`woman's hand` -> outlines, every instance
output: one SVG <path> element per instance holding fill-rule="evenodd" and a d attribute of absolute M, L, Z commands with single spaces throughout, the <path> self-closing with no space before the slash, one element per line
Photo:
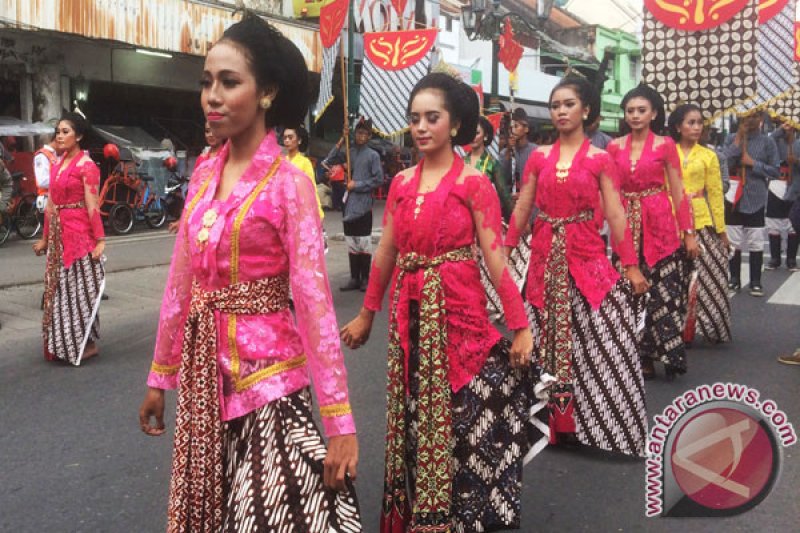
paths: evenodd
<path fill-rule="evenodd" d="M 103 254 L 105 247 L 105 240 L 99 240 L 94 248 L 91 253 L 92 260 L 99 260 Z"/>
<path fill-rule="evenodd" d="M 722 243 L 725 247 L 726 250 L 730 248 L 731 245 L 727 232 L 722 232 L 718 234 L 718 236 L 722 242 Z"/>
<path fill-rule="evenodd" d="M 518 368 L 527 367 L 531 361 L 533 349 L 533 340 L 530 328 L 526 328 L 515 330 L 509 356 L 512 368 Z"/>
<path fill-rule="evenodd" d="M 650 287 L 650 283 L 645 278 L 638 267 L 633 265 L 627 267 L 625 270 L 625 276 L 632 284 L 636 294 L 642 294 L 648 291 Z"/>
<path fill-rule="evenodd" d="M 362 308 L 358 316 L 346 325 L 340 331 L 340 338 L 350 349 L 357 349 L 368 340 L 371 330 L 374 316 L 374 312 L 366 309 Z"/>
<path fill-rule="evenodd" d="M 699 245 L 696 238 L 696 235 L 687 233 L 684 237 L 684 244 L 688 258 L 692 260 L 696 259 L 701 253 Z"/>
<path fill-rule="evenodd" d="M 35 242 L 32 247 L 34 252 L 38 257 L 46 253 L 47 243 L 45 239 L 41 239 Z"/>
<path fill-rule="evenodd" d="M 352 481 L 356 481 L 358 457 L 358 442 L 354 434 L 334 436 L 330 438 L 328 445 L 327 455 L 324 461 L 324 473 L 323 480 L 325 486 L 340 491 L 346 490 L 345 479 L 347 475 Z"/>
<path fill-rule="evenodd" d="M 510 246 L 504 246 L 504 254 L 507 261 L 510 261 L 511 258 L 511 254 L 514 248 Z"/>
<path fill-rule="evenodd" d="M 165 432 L 164 415 L 164 391 L 160 389 L 149 387 L 143 402 L 140 407 L 139 416 L 140 427 L 143 432 L 151 436 L 160 436 Z M 156 425 L 151 425 L 151 417 L 155 417 Z"/>

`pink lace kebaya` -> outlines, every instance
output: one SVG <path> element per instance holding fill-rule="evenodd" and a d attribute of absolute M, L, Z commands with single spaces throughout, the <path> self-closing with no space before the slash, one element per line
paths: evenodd
<path fill-rule="evenodd" d="M 345 368 L 324 259 L 321 222 L 316 207 L 316 192 L 307 176 L 283 159 L 271 180 L 264 185 L 264 179 L 281 151 L 273 131 L 261 143 L 251 163 L 227 199 L 214 200 L 229 147 L 227 143 L 217 157 L 198 166 L 191 180 L 187 206 L 199 191 L 203 191 L 187 219 L 183 220 L 177 237 L 162 306 L 153 364 L 147 384 L 164 390 L 178 386 L 183 329 L 190 303 L 192 282 L 196 281 L 204 291 L 213 291 L 228 286 L 233 278 L 245 282 L 289 274 L 297 320 L 288 309 L 262 315 L 238 315 L 233 332 L 226 314 L 215 311 L 220 409 L 223 422 L 242 416 L 274 400 L 308 386 L 310 372 L 319 402 L 325 431 L 328 436 L 356 433 L 349 403 Z M 232 246 L 232 235 L 237 224 L 240 229 L 239 248 Z M 208 229 L 206 238 L 197 238 L 204 228 Z M 248 208 L 246 198 L 255 199 Z M 216 217 L 206 215 L 212 210 L 217 213 Z"/>
<path fill-rule="evenodd" d="M 493 281 L 502 300 L 508 327 L 513 330 L 529 327 L 520 294 L 505 266 L 501 239 L 502 231 L 500 204 L 493 186 L 487 177 L 476 173 L 462 176 L 464 162 L 457 156 L 452 168 L 433 192 L 418 194 L 423 161 L 417 167 L 417 172 L 412 176 L 399 175 L 393 179 L 384 214 L 384 234 L 376 254 L 364 303 L 365 309 L 379 312 L 386 289 L 391 283 L 391 292 L 400 291 L 396 313 L 402 346 L 407 359 L 409 346 L 409 301 L 420 299 L 424 270 L 407 272 L 400 288 L 395 285 L 398 271 L 394 264 L 397 256 L 413 252 L 431 259 L 461 248 L 473 246 L 478 239 Z M 454 393 L 466 385 L 482 368 L 491 349 L 502 336 L 489 322 L 486 310 L 486 295 L 481 283 L 479 267 L 477 261 L 446 261 L 439 267 L 445 293 L 449 367 L 448 378 Z"/>
<path fill-rule="evenodd" d="M 559 143 L 551 147 L 542 147 L 533 152 L 529 158 L 523 173 L 523 184 L 518 202 L 535 206 L 551 218 L 566 218 L 576 216 L 585 211 L 599 212 L 600 208 L 600 180 L 610 180 L 618 191 L 619 186 L 614 165 L 607 153 L 590 147 L 587 139 L 573 161 L 566 180 L 562 181 L 556 175 L 556 165 L 559 155 Z M 566 224 L 566 255 L 569 272 L 577 287 L 593 308 L 597 309 L 620 276 L 606 256 L 605 245 L 599 235 L 596 219 Z M 531 241 L 531 256 L 528 272 L 526 298 L 533 305 L 540 309 L 544 307 L 544 281 L 545 269 L 552 245 L 553 231 L 551 223 L 538 218 L 534 223 Z M 505 241 L 506 246 L 516 246 L 527 224 L 527 216 L 520 220 L 515 212 L 511 219 Z M 637 264 L 629 232 L 626 225 L 625 237 L 620 243 L 611 243 L 623 259 L 623 265 Z"/>
<path fill-rule="evenodd" d="M 105 236 L 101 218 L 98 209 L 98 192 L 100 180 L 100 173 L 96 164 L 87 156 L 81 153 L 74 158 L 67 168 L 57 175 L 62 163 L 52 166 L 49 197 L 51 204 L 58 206 L 83 204 L 83 208 L 58 209 L 63 249 L 62 261 L 64 269 L 68 269 L 74 261 L 87 255 L 96 247 L 97 241 Z M 49 218 L 45 217 L 44 239 L 49 233 Z"/>
<path fill-rule="evenodd" d="M 679 231 L 694 230 L 693 217 L 688 197 L 683 190 L 680 160 L 674 141 L 668 137 L 657 137 L 650 131 L 645 142 L 640 158 L 637 162 L 631 162 L 631 135 L 616 140 L 608 145 L 607 149 L 617 168 L 625 206 L 628 210 L 630 202 L 624 196 L 628 194 L 662 188 L 661 192 L 644 196 L 640 200 L 641 204 L 642 250 L 645 261 L 649 267 L 653 267 L 657 262 L 675 252 L 682 245 Z M 667 179 L 668 170 L 674 171 L 680 179 L 673 182 Z M 678 206 L 673 215 L 673 204 Z"/>

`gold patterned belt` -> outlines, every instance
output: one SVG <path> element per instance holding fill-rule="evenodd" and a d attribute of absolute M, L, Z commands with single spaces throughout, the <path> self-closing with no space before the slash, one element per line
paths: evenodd
<path fill-rule="evenodd" d="M 428 269 L 437 267 L 446 262 L 451 262 L 466 261 L 474 259 L 473 251 L 471 247 L 465 246 L 431 258 L 427 256 L 411 252 L 404 254 L 397 259 L 396 263 L 397 267 L 406 272 L 410 272 L 422 269 Z"/>
<path fill-rule="evenodd" d="M 55 209 L 57 212 L 66 209 L 78 209 L 86 207 L 84 201 L 80 201 L 80 202 L 64 204 L 54 204 Z"/>
<path fill-rule="evenodd" d="M 236 315 L 251 315 L 278 311 L 289 306 L 289 279 L 286 274 L 253 281 L 236 283 L 214 291 L 205 291 L 195 282 L 193 286 L 190 310 L 185 323 L 182 351 L 181 374 L 176 420 L 175 451 L 173 457 L 168 519 L 168 531 L 217 531 L 222 527 L 223 488 L 221 423 L 218 390 L 217 361 L 217 334 L 214 314 L 215 310 L 228 314 L 229 334 L 235 333 Z"/>
<path fill-rule="evenodd" d="M 624 192 L 623 195 L 629 202 L 627 212 L 635 253 L 639 256 L 641 252 L 642 213 L 641 206 L 641 199 L 658 194 L 667 190 L 664 185 L 636 192 Z"/>
<path fill-rule="evenodd" d="M 555 227 L 557 226 L 562 227 L 567 224 L 590 221 L 594 219 L 594 212 L 591 210 L 585 210 L 568 217 L 553 217 L 541 211 L 538 213 L 537 217 L 548 223 L 549 223 Z"/>
<path fill-rule="evenodd" d="M 627 199 L 632 200 L 640 200 L 643 198 L 655 195 L 666 190 L 665 186 L 661 185 L 662 186 L 653 187 L 642 191 L 634 192 L 623 192 L 623 196 Z"/>

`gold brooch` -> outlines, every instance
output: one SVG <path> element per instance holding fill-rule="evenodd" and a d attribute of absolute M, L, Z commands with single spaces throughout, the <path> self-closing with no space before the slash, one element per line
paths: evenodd
<path fill-rule="evenodd" d="M 209 209 L 204 214 L 202 220 L 203 227 L 200 230 L 197 235 L 197 243 L 201 248 L 204 247 L 208 240 L 210 235 L 209 231 L 217 219 L 218 215 L 214 209 Z"/>
<path fill-rule="evenodd" d="M 556 176 L 559 183 L 564 183 L 569 175 L 569 171 L 571 167 L 571 163 L 567 163 L 557 162 L 556 165 Z"/>

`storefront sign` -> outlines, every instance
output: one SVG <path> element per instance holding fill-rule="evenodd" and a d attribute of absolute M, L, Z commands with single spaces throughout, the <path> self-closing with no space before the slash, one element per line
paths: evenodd
<path fill-rule="evenodd" d="M 33 28 L 75 34 L 90 38 L 114 40 L 143 48 L 204 56 L 212 44 L 220 38 L 225 29 L 236 21 L 233 15 L 234 6 L 224 7 L 182 0 L 0 0 L 0 10 L 7 25 L 21 29 Z M 321 47 L 314 28 L 269 18 L 270 23 L 294 43 L 303 54 L 310 69 L 318 73 L 321 68 Z"/>

